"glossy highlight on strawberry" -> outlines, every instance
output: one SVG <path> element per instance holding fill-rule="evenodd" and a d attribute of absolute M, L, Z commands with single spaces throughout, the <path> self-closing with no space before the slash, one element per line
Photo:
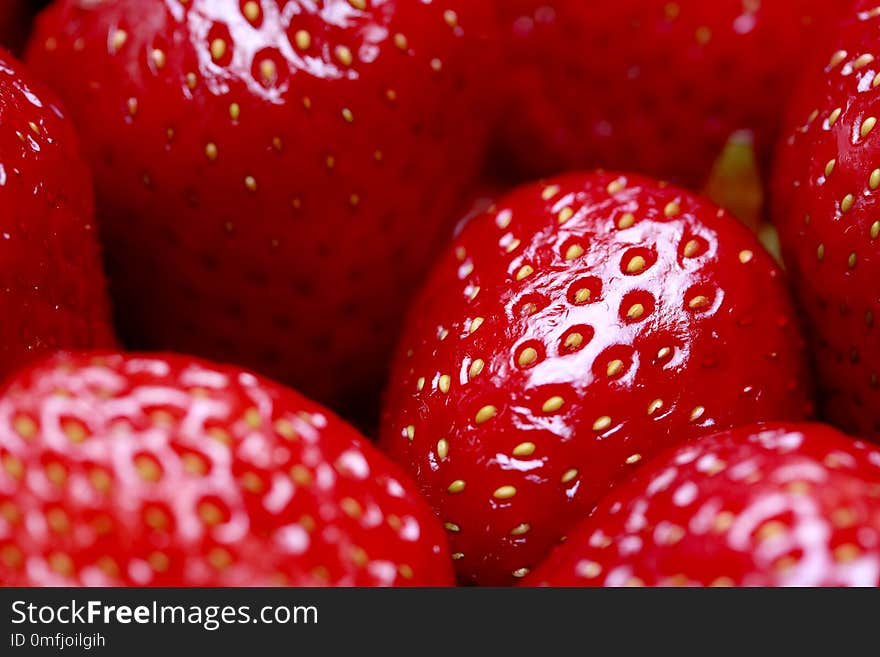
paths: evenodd
<path fill-rule="evenodd" d="M 31 586 L 324 586 L 443 586 L 454 582 L 443 529 L 409 481 L 356 431 L 322 407 L 292 391 L 242 370 L 181 356 L 92 352 L 56 355 L 14 376 L 0 393 L 0 585 Z"/>
<path fill-rule="evenodd" d="M 119 0 L 97 3 L 57 0 L 41 17 L 29 50 L 29 63 L 60 92 L 76 119 L 96 173 L 99 207 L 120 331 L 132 346 L 183 351 L 243 363 L 349 412 L 372 404 L 399 327 L 397 318 L 438 247 L 464 191 L 475 181 L 488 131 L 481 111 L 483 34 L 493 28 L 489 4 L 467 0 L 328 0 L 318 3 L 307 0 Z"/>
<path fill-rule="evenodd" d="M 812 406 L 801 336 L 781 271 L 747 228 L 715 206 L 680 189 L 637 176 L 602 172 L 569 175 L 519 188 L 480 215 L 471 218 L 440 261 L 410 311 L 393 369 L 383 420 L 381 445 L 412 473 L 447 527 L 461 581 L 503 585 L 525 575 L 617 480 L 667 446 L 750 421 L 809 418 Z"/>
<path fill-rule="evenodd" d="M 616 488 L 546 561 L 523 584 L 537 586 L 880 586 L 880 451 L 821 424 L 772 424 L 740 428 L 708 437 L 663 454 L 637 472 L 631 480 Z"/>
<path fill-rule="evenodd" d="M 878 60 L 880 13 L 875 2 L 858 2 L 833 38 L 817 45 L 817 58 L 807 70 L 791 104 L 774 179 L 776 201 L 773 218 L 781 237 L 783 252 L 810 328 L 811 345 L 822 393 L 824 415 L 830 422 L 856 435 L 880 440 L 880 342 L 877 323 L 880 318 L 880 299 L 876 293 L 880 270 L 880 192 L 880 130 L 875 129 L 880 112 L 880 66 Z"/>
<path fill-rule="evenodd" d="M 776 139 L 784 103 L 815 41 L 844 4 L 833 0 L 594 0 L 496 0 L 502 26 L 502 41 L 505 57 L 501 78 L 504 118 L 499 129 L 497 165 L 515 179 L 557 173 L 567 169 L 600 166 L 658 175 L 699 189 L 729 138 L 742 129 L 751 132 L 758 157 L 758 166 L 767 169 L 769 152 Z"/>
<path fill-rule="evenodd" d="M 72 126 L 54 95 L 40 84 L 10 55 L 0 48 L 0 319 L 0 378 L 8 374 L 19 365 L 57 348 L 104 347 L 114 345 L 106 286 L 100 258 L 91 177 Z"/>

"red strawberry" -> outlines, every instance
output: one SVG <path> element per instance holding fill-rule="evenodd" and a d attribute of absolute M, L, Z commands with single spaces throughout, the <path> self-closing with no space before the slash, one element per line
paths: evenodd
<path fill-rule="evenodd" d="M 585 166 L 623 167 L 675 179 L 695 187 L 702 184 L 730 135 L 741 129 L 752 130 L 762 165 L 777 132 L 780 112 L 793 78 L 802 66 L 802 57 L 829 16 L 840 11 L 835 0 L 625 0 L 585 2 L 581 0 L 496 0 L 504 26 L 506 119 L 501 127 L 499 166 L 508 166 L 514 176 L 542 175 Z"/>
<path fill-rule="evenodd" d="M 0 378 L 18 365 L 47 350 L 60 347 L 110 346 L 113 342 L 106 291 L 95 228 L 91 180 L 72 129 L 53 96 L 36 83 L 9 54 L 0 49 L 0 319 Z"/>
<path fill-rule="evenodd" d="M 516 190 L 483 215 L 472 219 L 437 266 L 410 313 L 394 367 L 383 424 L 384 447 L 411 470 L 449 530 L 461 580 L 500 585 L 524 574 L 586 513 L 613 482 L 664 447 L 715 430 L 763 419 L 799 419 L 811 414 L 801 340 L 781 272 L 748 229 L 716 207 L 681 190 L 638 177 L 603 173 L 575 174 Z"/>
<path fill-rule="evenodd" d="M 384 457 L 341 420 L 292 391 L 244 371 L 183 357 L 89 353 L 59 355 L 13 377 L 0 398 L 0 585 L 146 585 L 153 586 L 358 585 L 447 585 L 454 581 L 442 528 L 413 488 Z"/>
<path fill-rule="evenodd" d="M 77 119 L 96 170 L 99 204 L 121 330 L 134 346 L 172 349 L 241 362 L 290 383 L 325 402 L 369 403 L 394 341 L 400 310 L 425 269 L 464 188 L 479 167 L 485 128 L 473 101 L 484 87 L 479 80 L 480 33 L 492 24 L 489 5 L 468 0 L 405 1 L 401 0 L 268 0 L 241 2 L 136 0 L 96 3 L 59 0 L 42 15 L 29 54 L 31 63 L 60 91 Z"/>
<path fill-rule="evenodd" d="M 780 424 L 744 427 L 708 437 L 670 451 L 640 469 L 631 480 L 615 489 L 524 584 L 532 585 L 579 586 L 880 586 L 880 452 L 823 425 Z"/>
<path fill-rule="evenodd" d="M 792 101 L 784 141 L 780 146 L 775 182 L 776 200 L 774 219 L 778 228 L 785 258 L 810 323 L 813 352 L 823 392 L 825 414 L 828 420 L 857 435 L 880 440 L 880 296 L 876 293 L 880 274 L 880 223 L 877 211 L 880 185 L 880 129 L 874 129 L 880 112 L 880 13 L 874 1 L 860 3 L 861 10 L 843 24 L 837 37 L 816 47 L 820 59 L 809 70 Z"/>

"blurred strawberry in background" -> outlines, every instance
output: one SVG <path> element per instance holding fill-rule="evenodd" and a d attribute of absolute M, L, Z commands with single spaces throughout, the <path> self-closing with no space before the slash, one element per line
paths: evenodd
<path fill-rule="evenodd" d="M 495 28 L 490 4 L 468 0 L 356 2 L 346 0 L 237 2 L 136 0 L 96 3 L 58 0 L 41 16 L 29 53 L 30 64 L 62 94 L 77 121 L 96 174 L 99 207 L 120 331 L 130 344 L 145 348 L 170 348 L 242 363 L 286 382 L 352 416 L 373 409 L 407 300 L 449 232 L 457 210 L 481 168 L 488 122 L 481 103 L 488 85 L 481 74 L 486 57 L 484 35 Z"/>
<path fill-rule="evenodd" d="M 91 177 L 71 125 L 54 96 L 9 55 L 0 49 L 0 318 L 0 377 L 43 352 L 58 348 L 108 346 L 114 343 L 105 281 L 100 259 Z"/>

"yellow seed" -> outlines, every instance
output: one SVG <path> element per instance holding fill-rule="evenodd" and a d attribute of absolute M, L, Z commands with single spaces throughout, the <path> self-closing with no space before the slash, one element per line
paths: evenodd
<path fill-rule="evenodd" d="M 638 303 L 632 305 L 629 309 L 627 313 L 627 318 L 632 321 L 637 320 L 643 316 L 645 309 L 643 305 Z"/>
<path fill-rule="evenodd" d="M 485 364 L 481 358 L 474 360 L 469 369 L 469 378 L 473 379 L 480 374 L 483 369 Z"/>
<path fill-rule="evenodd" d="M 536 448 L 535 444 L 531 442 L 524 442 L 516 446 L 512 451 L 512 455 L 519 457 L 526 457 L 531 455 L 535 452 Z"/>
<path fill-rule="evenodd" d="M 530 572 L 530 568 L 523 567 L 512 571 L 512 575 L 517 578 L 522 578 L 526 576 Z"/>
<path fill-rule="evenodd" d="M 469 331 L 472 335 L 484 322 L 484 317 L 475 317 L 471 322 Z"/>
<path fill-rule="evenodd" d="M 828 67 L 832 69 L 838 66 L 847 56 L 847 51 L 843 50 L 837 50 L 832 56 L 829 62 Z"/>
<path fill-rule="evenodd" d="M 697 295 L 690 300 L 688 304 L 689 308 L 693 310 L 702 309 L 709 305 L 709 300 L 706 296 L 702 295 Z"/>
<path fill-rule="evenodd" d="M 407 436 L 407 437 L 410 441 L 414 439 L 415 429 L 414 425 L 409 425 L 405 428 L 405 432 Z"/>
<path fill-rule="evenodd" d="M 510 485 L 506 485 L 498 488 L 493 492 L 493 498 L 504 500 L 512 498 L 516 495 L 517 491 L 515 487 Z"/>
<path fill-rule="evenodd" d="M 626 214 L 622 215 L 617 224 L 619 229 L 623 230 L 631 227 L 635 222 L 635 218 L 633 214 L 629 213 L 624 213 Z"/>
<path fill-rule="evenodd" d="M 592 427 L 594 431 L 603 431 L 607 429 L 611 426 L 612 421 L 609 416 L 601 416 L 595 420 Z"/>
<path fill-rule="evenodd" d="M 582 344 L 583 340 L 583 334 L 576 332 L 567 335 L 564 345 L 566 349 L 573 349 L 577 348 Z"/>
<path fill-rule="evenodd" d="M 625 460 L 626 464 L 631 465 L 636 463 L 640 461 L 642 458 L 641 454 L 636 453 L 630 456 Z"/>
<path fill-rule="evenodd" d="M 116 30 L 113 35 L 112 40 L 112 44 L 114 51 L 118 51 L 125 43 L 128 36 L 126 31 L 122 30 Z"/>
<path fill-rule="evenodd" d="M 559 212 L 558 219 L 559 224 L 563 224 L 570 220 L 574 215 L 574 211 L 569 207 L 565 207 Z"/>
<path fill-rule="evenodd" d="M 836 164 L 836 159 L 830 159 L 826 165 L 825 169 L 825 173 L 826 177 L 830 176 L 834 169 Z"/>
<path fill-rule="evenodd" d="M 452 10 L 445 10 L 443 16 L 444 16 L 444 20 L 448 26 L 453 28 L 457 26 L 458 22 L 458 17 L 456 12 Z"/>
<path fill-rule="evenodd" d="M 353 61 L 353 56 L 349 48 L 341 45 L 337 46 L 334 52 L 336 57 L 339 62 L 345 66 L 350 66 Z"/>
<path fill-rule="evenodd" d="M 571 260 L 576 259 L 584 254 L 584 250 L 582 246 L 578 244 L 574 244 L 569 246 L 565 254 L 565 260 Z"/>
<path fill-rule="evenodd" d="M 630 259 L 627 265 L 626 269 L 629 274 L 638 273 L 644 270 L 647 264 L 645 258 L 639 255 L 637 255 Z"/>
<path fill-rule="evenodd" d="M 255 22 L 259 18 L 260 14 L 260 7 L 259 3 L 253 0 L 248 0 L 250 1 L 246 2 L 243 8 L 243 12 L 246 18 L 251 22 Z"/>
<path fill-rule="evenodd" d="M 844 213 L 848 212 L 852 207 L 854 203 L 854 197 L 852 194 L 848 194 L 841 200 L 841 211 Z"/>
<path fill-rule="evenodd" d="M 510 531 L 510 535 L 516 536 L 520 536 L 525 534 L 529 532 L 531 528 L 530 523 L 521 523 L 515 527 Z"/>
<path fill-rule="evenodd" d="M 307 50 L 311 45 L 311 36 L 309 32 L 301 29 L 296 32 L 294 36 L 294 40 L 296 45 L 298 49 L 303 50 Z"/>
<path fill-rule="evenodd" d="M 436 450 L 438 456 L 441 460 L 446 458 L 448 454 L 449 448 L 448 441 L 444 439 L 440 439 L 437 444 Z"/>
<path fill-rule="evenodd" d="M 877 121 L 876 117 L 867 117 L 863 122 L 861 126 L 860 133 L 862 138 L 865 138 L 873 130 L 876 125 Z"/>
<path fill-rule="evenodd" d="M 663 401 L 659 398 L 654 400 L 649 404 L 647 412 L 649 416 L 654 414 L 657 411 L 663 407 Z"/>
<path fill-rule="evenodd" d="M 548 201 L 558 194 L 561 188 L 557 185 L 552 185 L 544 188 L 541 195 L 544 201 Z"/>
<path fill-rule="evenodd" d="M 229 105 L 229 110 L 230 118 L 234 121 L 238 121 L 240 114 L 240 105 L 237 103 L 233 103 Z"/>
<path fill-rule="evenodd" d="M 608 364 L 606 372 L 608 377 L 614 377 L 621 373 L 624 369 L 624 365 L 623 361 L 619 359 L 615 359 Z"/>
<path fill-rule="evenodd" d="M 351 110 L 345 107 L 342 111 L 342 115 L 345 121 L 349 123 L 353 122 L 354 118 L 353 114 Z"/>
<path fill-rule="evenodd" d="M 568 483 L 576 478 L 578 474 L 578 470 L 574 468 L 568 470 L 562 475 L 561 480 L 562 483 Z"/>
<path fill-rule="evenodd" d="M 263 79 L 267 84 L 274 80 L 277 73 L 277 69 L 275 63 L 269 59 L 264 59 L 260 64 L 260 71 Z"/>
<path fill-rule="evenodd" d="M 835 108 L 830 114 L 828 120 L 828 124 L 830 128 L 836 123 L 839 118 L 841 114 L 841 108 Z"/>
<path fill-rule="evenodd" d="M 876 169 L 871 172 L 869 179 L 869 185 L 872 190 L 876 190 L 880 185 L 880 169 Z"/>
<path fill-rule="evenodd" d="M 28 439 L 32 438 L 36 434 L 37 426 L 35 422 L 30 418 L 21 414 L 14 420 L 13 425 L 14 430 L 23 438 Z"/>
<path fill-rule="evenodd" d="M 543 413 L 552 413 L 558 411 L 564 404 L 564 399 L 560 396 L 552 396 L 543 403 L 542 408 Z"/>
<path fill-rule="evenodd" d="M 531 347 L 526 347 L 521 353 L 518 359 L 518 364 L 522 367 L 528 366 L 537 360 L 538 354 L 536 350 Z"/>
<path fill-rule="evenodd" d="M 479 409 L 475 417 L 476 424 L 482 424 L 495 417 L 497 410 L 495 406 L 490 405 L 486 405 Z"/>
<path fill-rule="evenodd" d="M 607 187 L 607 192 L 610 194 L 616 194 L 622 191 L 626 188 L 626 181 L 620 178 L 611 182 Z"/>
<path fill-rule="evenodd" d="M 877 239 L 880 234 L 880 220 L 873 223 L 870 229 L 870 233 L 871 239 Z"/>
<path fill-rule="evenodd" d="M 664 215 L 670 218 L 675 216 L 680 213 L 680 206 L 678 202 L 674 201 L 667 203 L 664 209 Z"/>
<path fill-rule="evenodd" d="M 447 489 L 450 494 L 457 494 L 463 491 L 466 486 L 466 482 L 462 480 L 455 480 L 449 485 Z"/>
<path fill-rule="evenodd" d="M 257 184 L 256 179 L 252 176 L 247 176 L 244 181 L 246 187 L 249 191 L 254 192 L 257 190 Z"/>
<path fill-rule="evenodd" d="M 750 250 L 742 250 L 739 254 L 739 259 L 741 263 L 745 264 L 751 261 L 754 257 L 754 253 Z"/>
<path fill-rule="evenodd" d="M 205 153 L 209 160 L 214 161 L 218 158 L 218 149 L 215 143 L 208 143 L 205 148 Z"/>
<path fill-rule="evenodd" d="M 220 60 L 226 54 L 227 48 L 226 41 L 220 38 L 216 38 L 211 42 L 210 47 L 211 54 L 214 61 Z"/>
<path fill-rule="evenodd" d="M 698 420 L 703 416 L 705 412 L 705 408 L 701 406 L 696 406 L 692 411 L 690 415 L 690 421 L 694 422 Z"/>
<path fill-rule="evenodd" d="M 534 272 L 534 268 L 530 265 L 523 265 L 518 271 L 516 275 L 516 280 L 521 281 L 529 276 Z"/>
<path fill-rule="evenodd" d="M 579 304 L 584 303 L 590 299 L 591 293 L 590 288 L 581 288 L 576 291 L 575 296 L 575 302 Z"/>
<path fill-rule="evenodd" d="M 853 252 L 849 255 L 848 260 L 848 265 L 850 269 L 854 268 L 857 263 L 857 254 Z"/>
<path fill-rule="evenodd" d="M 438 381 L 438 389 L 445 394 L 449 392 L 451 381 L 451 377 L 448 375 L 442 375 Z"/>
<path fill-rule="evenodd" d="M 687 242 L 684 248 L 683 253 L 684 257 L 689 258 L 695 256 L 698 252 L 700 248 L 700 243 L 696 240 L 691 239 Z"/>
<path fill-rule="evenodd" d="M 393 41 L 396 47 L 404 51 L 407 47 L 408 42 L 406 36 L 400 33 L 396 33 L 393 38 Z"/>
<path fill-rule="evenodd" d="M 154 49 L 151 53 L 151 58 L 153 62 L 157 69 L 163 69 L 166 63 L 166 56 L 163 51 L 158 49 Z"/>
<path fill-rule="evenodd" d="M 817 249 L 817 258 L 820 262 L 824 259 L 825 249 L 824 244 L 820 244 Z"/>
<path fill-rule="evenodd" d="M 444 526 L 446 530 L 451 532 L 456 533 L 460 531 L 460 527 L 457 524 L 449 522 L 445 522 Z"/>

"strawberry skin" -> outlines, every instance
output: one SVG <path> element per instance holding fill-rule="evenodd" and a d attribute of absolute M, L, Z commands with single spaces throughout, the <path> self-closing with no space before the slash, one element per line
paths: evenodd
<path fill-rule="evenodd" d="M 801 419 L 811 414 L 803 346 L 782 273 L 745 226 L 711 204 L 679 189 L 636 176 L 600 173 L 574 174 L 520 188 L 468 223 L 435 269 L 410 312 L 392 373 L 382 427 L 383 448 L 408 467 L 448 528 L 460 580 L 485 584 L 508 584 L 531 569 L 616 480 L 667 445 L 738 424 L 766 419 Z"/>
<path fill-rule="evenodd" d="M 877 212 L 880 183 L 880 130 L 874 128 L 880 113 L 880 66 L 875 58 L 880 55 L 880 13 L 873 2 L 861 2 L 842 25 L 834 38 L 817 46 L 817 59 L 807 71 L 792 100 L 774 179 L 775 197 L 774 220 L 781 238 L 783 254 L 809 322 L 812 345 L 826 419 L 852 434 L 880 440 L 880 340 L 878 334 L 880 303 L 876 290 L 880 274 L 880 223 Z"/>
<path fill-rule="evenodd" d="M 33 4 L 27 0 L 4 0 L 0 14 L 0 47 L 5 47 L 17 53 L 25 44 L 28 33 L 30 20 L 34 9 Z"/>
<path fill-rule="evenodd" d="M 468 0 L 405 1 L 389 0 L 208 1 L 119 0 L 99 3 L 58 0 L 40 17 L 28 60 L 62 95 L 78 122 L 96 172 L 99 207 L 120 331 L 135 347 L 172 349 L 241 363 L 290 384 L 317 399 L 350 410 L 356 404 L 370 405 L 395 339 L 400 309 L 424 272 L 480 163 L 487 131 L 475 100 L 485 86 L 479 80 L 482 32 L 493 27 L 489 5 Z"/>
<path fill-rule="evenodd" d="M 828 426 L 808 424 L 772 424 L 739 428 L 704 438 L 659 456 L 601 501 L 589 519 L 582 522 L 524 584 L 557 586 L 880 586 L 880 450 L 853 440 Z"/>
<path fill-rule="evenodd" d="M 14 376 L 0 394 L 0 585 L 177 586 L 340 585 L 446 585 L 454 582 L 443 529 L 419 495 L 391 463 L 346 423 L 297 393 L 244 371 L 183 356 L 93 352 L 56 355 Z"/>
<path fill-rule="evenodd" d="M 664 177 L 696 188 L 702 184 L 729 137 L 740 129 L 752 131 L 762 167 L 778 131 L 779 115 L 805 52 L 829 17 L 839 11 L 837 2 L 825 0 L 675 0 L 626 0 L 585 2 L 581 0 L 496 0 L 502 23 L 505 60 L 502 91 L 508 111 L 500 129 L 497 165 L 518 179 L 583 167 L 625 168 Z"/>
<path fill-rule="evenodd" d="M 110 314 L 95 225 L 91 179 L 72 128 L 53 96 L 33 79 L 13 57 L 0 48 L 0 319 L 0 378 L 24 362 L 52 349 L 113 346 L 114 340 L 109 320 Z"/>

